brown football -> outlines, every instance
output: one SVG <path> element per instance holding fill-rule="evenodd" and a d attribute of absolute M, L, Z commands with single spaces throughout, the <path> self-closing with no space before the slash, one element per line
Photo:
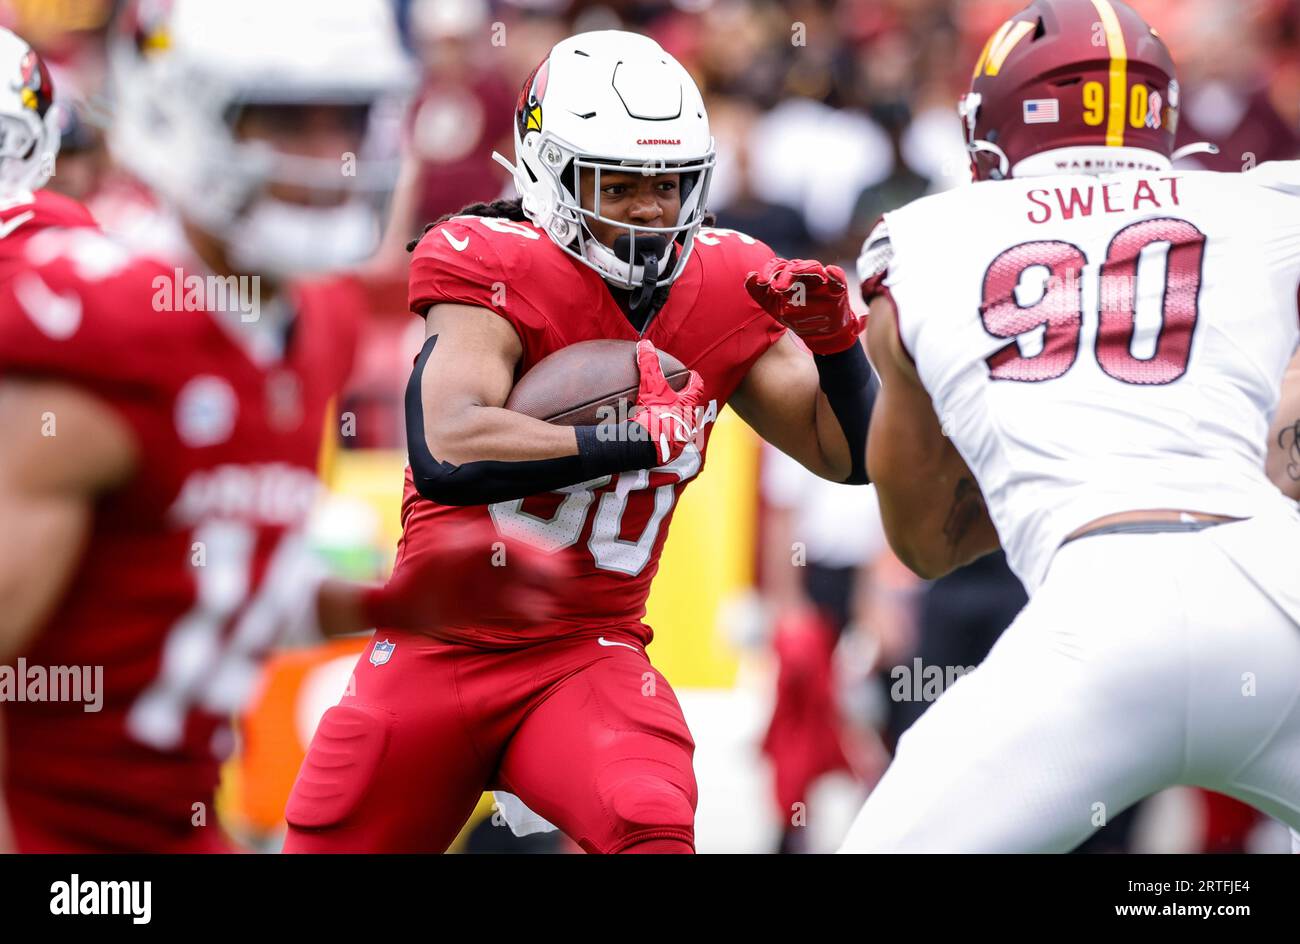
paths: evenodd
<path fill-rule="evenodd" d="M 619 402 L 625 398 L 629 412 L 634 405 L 639 383 L 635 341 L 600 339 L 570 345 L 542 359 L 517 382 L 505 405 L 507 409 L 560 425 L 573 426 L 592 425 L 618 416 Z M 664 351 L 659 351 L 660 366 L 673 391 L 680 390 L 689 382 L 689 371 L 679 360 Z M 598 413 L 602 407 L 614 407 L 614 415 Z"/>

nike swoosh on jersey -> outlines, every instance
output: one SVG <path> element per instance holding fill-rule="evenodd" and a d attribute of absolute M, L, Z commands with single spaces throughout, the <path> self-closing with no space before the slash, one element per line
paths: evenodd
<path fill-rule="evenodd" d="M 454 237 L 446 230 L 440 231 L 454 250 L 462 253 L 468 246 L 470 241 L 468 236 L 459 240 Z"/>
<path fill-rule="evenodd" d="M 22 225 L 35 217 L 35 211 L 28 211 L 0 224 L 0 239 L 6 238 L 10 235 Z"/>
<path fill-rule="evenodd" d="M 14 287 L 15 297 L 35 325 L 45 334 L 54 340 L 66 340 L 76 333 L 82 323 L 83 309 L 81 299 L 76 295 L 65 296 L 53 291 L 38 275 L 28 272 L 17 278 Z"/>
<path fill-rule="evenodd" d="M 603 636 L 597 639 L 598 644 L 604 647 L 610 647 L 619 646 L 631 649 L 634 651 L 640 652 L 641 650 L 637 647 L 626 643 L 606 640 Z"/>

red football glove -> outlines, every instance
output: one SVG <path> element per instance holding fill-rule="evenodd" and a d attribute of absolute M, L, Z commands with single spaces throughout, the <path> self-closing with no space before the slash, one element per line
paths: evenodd
<path fill-rule="evenodd" d="M 846 350 L 857 341 L 866 324 L 866 317 L 855 315 L 849 303 L 845 273 L 837 265 L 824 266 L 816 261 L 772 258 L 757 272 L 749 273 L 745 285 L 752 298 L 775 319 L 795 332 L 814 354 L 832 354 Z"/>
<path fill-rule="evenodd" d="M 656 349 L 650 341 L 643 339 L 637 342 L 636 353 L 639 371 L 639 387 L 635 407 L 628 419 L 647 430 L 650 442 L 654 445 L 661 465 L 668 463 L 680 455 L 697 434 L 697 410 L 702 404 L 704 394 L 703 381 L 697 372 L 691 370 L 688 384 L 679 392 L 673 391 L 663 374 Z"/>
<path fill-rule="evenodd" d="M 361 599 L 365 620 L 374 626 L 433 633 L 443 624 L 461 623 L 488 615 L 495 619 L 523 617 L 533 619 L 548 616 L 556 594 L 547 590 L 568 573 L 561 559 L 525 544 L 501 537 L 488 519 L 480 519 L 446 528 L 432 549 L 402 557 L 386 585 L 368 590 Z"/>

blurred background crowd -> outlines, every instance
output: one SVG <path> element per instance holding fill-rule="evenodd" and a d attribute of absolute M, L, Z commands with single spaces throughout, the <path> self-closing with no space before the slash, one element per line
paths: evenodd
<path fill-rule="evenodd" d="M 577 31 L 631 28 L 653 36 L 695 75 L 707 102 L 720 160 L 709 202 L 721 225 L 750 233 L 784 255 L 850 264 L 877 217 L 920 196 L 970 181 L 954 106 L 985 40 L 1022 3 L 1017 0 L 393 0 L 405 40 L 423 75 L 401 127 L 408 165 L 395 199 L 390 237 L 376 262 L 366 338 L 344 406 L 358 418 L 332 481 L 336 497 L 317 538 L 343 569 L 365 573 L 391 553 L 401 468 L 403 388 L 422 328 L 404 306 L 404 243 L 429 220 L 507 194 L 507 175 L 489 156 L 512 151 L 512 117 L 520 84 L 555 42 Z M 914 697 L 925 667 L 975 667 L 1024 601 L 1023 592 L 999 555 L 930 585 L 918 582 L 888 553 L 870 490 L 825 485 L 737 432 L 693 491 L 705 493 L 680 509 L 649 619 L 657 629 L 656 660 L 679 689 L 699 745 L 700 851 L 814 850 L 831 847 L 884 764 L 897 737 L 933 699 Z M 1131 0 L 1166 39 L 1178 64 L 1184 97 L 1178 144 L 1213 141 L 1221 150 L 1188 159 L 1212 170 L 1239 171 L 1265 161 L 1300 157 L 1300 0 Z M 63 149 L 51 187 L 85 201 L 112 230 L 120 183 L 104 143 L 113 112 L 104 59 L 115 0 L 0 0 L 0 23 L 22 34 L 46 57 L 67 110 Z M 245 755 L 231 773 L 228 816 L 249 835 L 274 834 L 285 785 L 302 754 L 283 739 L 305 741 L 314 722 L 302 722 L 302 691 L 336 693 L 333 663 L 350 664 L 352 652 L 335 650 L 276 664 L 260 697 L 293 718 L 251 714 Z M 1112 824 L 1092 845 L 1103 850 L 1285 848 L 1285 836 L 1229 800 L 1177 790 Z M 693 604 L 684 598 L 695 589 L 676 576 L 672 556 L 691 534 L 724 529 L 729 533 L 730 577 Z M 486 811 L 482 829 L 466 838 L 467 849 L 510 845 Z M 726 523 L 709 497 L 720 488 L 732 496 Z"/>
<path fill-rule="evenodd" d="M 853 250 L 876 214 L 931 189 L 952 186 L 966 178 L 966 164 L 952 117 L 953 102 L 969 81 L 969 68 L 987 36 L 1021 3 L 1013 0 L 422 0 L 395 0 L 406 41 L 425 71 L 421 92 L 409 118 L 410 146 L 421 167 L 417 215 L 431 219 L 502 191 L 505 174 L 486 158 L 509 144 L 511 110 L 519 85 L 553 43 L 573 32 L 622 26 L 651 34 L 691 70 L 704 91 L 724 162 L 712 199 L 719 213 L 769 233 L 782 252 L 826 254 Z M 1223 152 L 1206 160 L 1213 169 L 1238 169 L 1242 162 L 1294 157 L 1300 145 L 1300 4 L 1292 0 L 1135 0 L 1171 46 L 1188 96 L 1179 141 L 1213 140 Z M 93 100 L 103 88 L 103 39 L 115 5 L 112 0 L 4 0 L 0 19 L 39 46 L 69 90 Z M 76 130 L 67 144 L 92 149 L 97 135 L 93 126 Z M 94 189 L 93 174 L 63 184 L 68 189 Z"/>
<path fill-rule="evenodd" d="M 505 193 L 509 181 L 490 153 L 510 151 L 512 110 L 522 81 L 556 41 L 576 31 L 625 27 L 651 34 L 693 72 L 706 97 L 720 158 L 710 201 L 721 225 L 746 231 L 785 256 L 851 260 L 879 214 L 929 192 L 958 185 L 970 178 L 953 107 L 984 41 L 1021 2 L 1014 0 L 394 0 L 403 34 L 424 75 L 404 126 L 414 179 L 398 204 L 394 248 L 427 221 Z M 1188 159 L 1213 170 L 1232 170 L 1300 155 L 1300 0 L 1134 0 L 1173 50 L 1185 93 L 1178 145 L 1204 140 L 1219 144 L 1220 153 Z M 105 88 L 105 39 L 116 0 L 0 0 L 0 22 L 22 33 L 48 58 L 65 99 L 74 99 L 54 188 L 93 202 L 110 169 L 102 138 L 112 110 Z M 355 445 L 396 444 L 399 429 L 392 419 L 371 423 Z M 387 396 L 380 389 L 359 391 L 381 409 Z"/>

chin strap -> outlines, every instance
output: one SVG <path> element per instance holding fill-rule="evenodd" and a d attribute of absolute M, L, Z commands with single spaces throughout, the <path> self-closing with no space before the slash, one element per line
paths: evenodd
<path fill-rule="evenodd" d="M 993 179 L 1006 179 L 1010 173 L 1009 159 L 1004 151 L 998 146 L 988 141 L 982 140 L 977 140 L 968 144 L 968 151 L 973 154 L 984 152 L 996 155 L 999 161 L 999 169 Z"/>
<path fill-rule="evenodd" d="M 635 245 L 637 259 L 632 258 L 633 238 L 627 234 L 616 237 L 612 250 L 618 258 L 633 267 L 641 265 L 643 273 L 642 282 L 633 292 L 630 299 L 631 314 L 638 320 L 644 320 L 650 313 L 658 280 L 660 262 L 668 247 L 666 239 L 661 236 L 642 236 Z"/>
<path fill-rule="evenodd" d="M 1174 151 L 1170 157 L 1171 162 L 1175 162 L 1185 157 L 1200 153 L 1205 153 L 1216 155 L 1220 153 L 1220 149 L 1217 145 L 1207 142 L 1198 142 L 1186 145 Z"/>
<path fill-rule="evenodd" d="M 494 150 L 490 158 L 510 173 L 512 180 L 517 173 L 517 169 L 516 164 L 498 152 Z"/>

